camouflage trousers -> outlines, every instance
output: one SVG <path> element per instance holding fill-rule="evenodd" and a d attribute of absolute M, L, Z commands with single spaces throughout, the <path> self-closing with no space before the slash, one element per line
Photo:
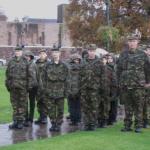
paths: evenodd
<path fill-rule="evenodd" d="M 45 98 L 47 99 L 47 109 L 50 120 L 52 124 L 61 125 L 63 122 L 64 108 L 64 98 L 59 98 L 55 99 L 50 97 Z"/>
<path fill-rule="evenodd" d="M 104 121 L 108 120 L 109 116 L 110 104 L 110 102 L 107 96 L 105 97 L 100 96 L 98 103 L 98 123 L 102 122 L 100 121 Z"/>
<path fill-rule="evenodd" d="M 29 94 L 28 99 L 27 105 L 26 116 L 26 121 L 30 121 L 33 122 L 34 117 L 35 103 L 37 93 L 37 89 L 36 88 L 32 88 L 32 90 L 31 88 L 29 92 L 28 90 L 28 96 Z"/>
<path fill-rule="evenodd" d="M 124 100 L 125 108 L 125 114 L 124 125 L 126 128 L 130 128 L 132 124 L 132 119 L 134 115 L 135 120 L 134 122 L 135 128 L 140 128 L 142 127 L 143 117 L 143 108 L 145 96 L 145 89 L 129 89 L 125 91 L 124 90 L 124 94 L 125 102 Z"/>
<path fill-rule="evenodd" d="M 10 99 L 13 110 L 13 121 L 19 121 L 23 122 L 25 119 L 27 104 L 27 97 L 28 95 L 26 90 L 14 89 L 13 88 L 10 92 Z"/>
<path fill-rule="evenodd" d="M 149 97 L 146 96 L 145 99 L 143 109 L 143 123 L 150 124 L 150 108 Z"/>
<path fill-rule="evenodd" d="M 38 89 L 36 98 L 37 104 L 37 110 L 39 114 L 41 119 L 47 117 L 47 108 L 46 110 L 47 105 L 46 101 L 45 94 L 43 91 L 39 90 Z"/>
<path fill-rule="evenodd" d="M 80 122 L 81 118 L 81 112 L 80 99 L 80 95 L 69 95 L 68 98 L 68 105 L 70 116 L 71 121 L 74 122 Z"/>
<path fill-rule="evenodd" d="M 98 91 L 92 90 L 83 90 L 85 91 L 81 91 L 81 111 L 82 115 L 81 115 L 83 120 L 84 126 L 88 126 L 91 125 L 96 126 L 97 122 L 97 116 L 98 104 L 97 106 L 98 102 Z"/>
<path fill-rule="evenodd" d="M 109 116 L 109 117 L 108 121 L 111 122 L 115 122 L 117 119 L 117 113 L 118 105 L 118 101 L 116 97 L 116 100 L 111 100 L 110 103 Z"/>

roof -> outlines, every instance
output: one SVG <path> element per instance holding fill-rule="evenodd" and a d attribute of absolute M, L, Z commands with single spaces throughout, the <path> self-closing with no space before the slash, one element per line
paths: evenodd
<path fill-rule="evenodd" d="M 28 23 L 32 23 L 36 24 L 41 23 L 57 23 L 57 19 L 49 19 L 35 18 L 25 18 L 27 17 L 23 18 L 23 21 Z"/>

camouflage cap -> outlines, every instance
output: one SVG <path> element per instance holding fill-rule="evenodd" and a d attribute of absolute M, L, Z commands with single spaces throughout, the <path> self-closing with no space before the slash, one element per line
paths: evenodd
<path fill-rule="evenodd" d="M 30 50 L 26 50 L 22 53 L 26 56 L 30 56 L 34 57 L 34 55 Z"/>
<path fill-rule="evenodd" d="M 39 53 L 43 52 L 47 53 L 47 50 L 45 49 L 41 49 L 38 51 Z"/>
<path fill-rule="evenodd" d="M 53 48 L 50 50 L 55 51 L 59 52 L 60 48 L 58 46 L 54 45 L 53 44 Z"/>
<path fill-rule="evenodd" d="M 23 50 L 23 46 L 16 45 L 18 46 L 15 47 L 15 51 L 22 51 Z"/>
<path fill-rule="evenodd" d="M 127 40 L 130 40 L 128 41 L 133 40 L 139 40 L 141 38 L 136 34 L 132 34 L 134 33 L 130 34 L 127 36 Z"/>
<path fill-rule="evenodd" d="M 70 60 L 80 59 L 81 61 L 81 56 L 78 54 L 72 54 L 70 58 L 72 59 Z"/>
<path fill-rule="evenodd" d="M 97 47 L 96 44 L 89 44 L 88 46 L 88 50 L 96 50 Z"/>

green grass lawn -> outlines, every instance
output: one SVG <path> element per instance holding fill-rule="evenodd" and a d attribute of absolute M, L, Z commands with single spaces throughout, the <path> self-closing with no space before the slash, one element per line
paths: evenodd
<path fill-rule="evenodd" d="M 124 133 L 120 132 L 120 129 L 122 124 L 119 123 L 113 127 L 106 129 L 97 129 L 96 131 L 92 132 L 85 132 L 81 131 L 62 136 L 55 137 L 42 140 L 28 142 L 0 148 L 0 150 L 51 150 L 149 150 L 150 148 L 150 129 L 144 130 L 142 134 L 138 134 L 133 132 L 129 133 Z"/>
<path fill-rule="evenodd" d="M 9 93 L 8 93 L 6 88 L 5 87 L 5 70 L 4 68 L 0 68 L 0 124 L 8 122 L 10 122 L 12 117 L 12 112 L 11 105 L 9 99 Z"/>

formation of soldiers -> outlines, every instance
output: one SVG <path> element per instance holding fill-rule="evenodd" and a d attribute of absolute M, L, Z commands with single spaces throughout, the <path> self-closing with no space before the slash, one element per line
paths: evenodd
<path fill-rule="evenodd" d="M 58 47 L 54 47 L 52 50 L 52 56 L 49 60 L 45 49 L 39 50 L 39 58 L 35 63 L 34 56 L 31 51 L 25 50 L 23 51 L 21 47 L 16 47 L 15 52 L 15 56 L 9 61 L 6 73 L 6 85 L 7 89 L 10 93 L 10 99 L 13 110 L 13 123 L 8 127 L 11 129 L 21 129 L 32 125 L 33 120 L 35 124 L 47 124 L 47 118 L 49 117 L 51 124 L 50 131 L 60 131 L 64 115 L 64 99 L 67 97 L 69 114 L 68 119 L 70 119 L 70 125 L 78 125 L 79 122 L 83 124 L 83 130 L 88 131 L 92 131 L 98 128 L 104 128 L 116 122 L 117 118 L 117 109 L 119 103 L 124 104 L 125 108 L 124 128 L 120 130 L 124 132 L 132 131 L 132 119 L 134 114 L 135 132 L 140 133 L 143 127 L 148 129 L 149 125 L 149 91 L 150 83 L 149 79 L 150 71 L 150 47 L 146 46 L 142 48 L 138 46 L 139 39 L 136 35 L 132 35 L 127 38 L 127 46 L 120 55 L 118 60 L 115 59 L 112 54 L 107 54 L 100 58 L 96 56 L 96 44 L 89 44 L 87 50 L 83 52 L 81 57 L 76 51 L 71 55 L 69 60 L 65 62 L 61 61 L 60 57 L 61 53 Z M 40 117 L 34 121 L 34 115 L 35 103 L 37 103 L 37 109 Z M 119 102 L 117 96 L 119 96 L 120 101 Z"/>

